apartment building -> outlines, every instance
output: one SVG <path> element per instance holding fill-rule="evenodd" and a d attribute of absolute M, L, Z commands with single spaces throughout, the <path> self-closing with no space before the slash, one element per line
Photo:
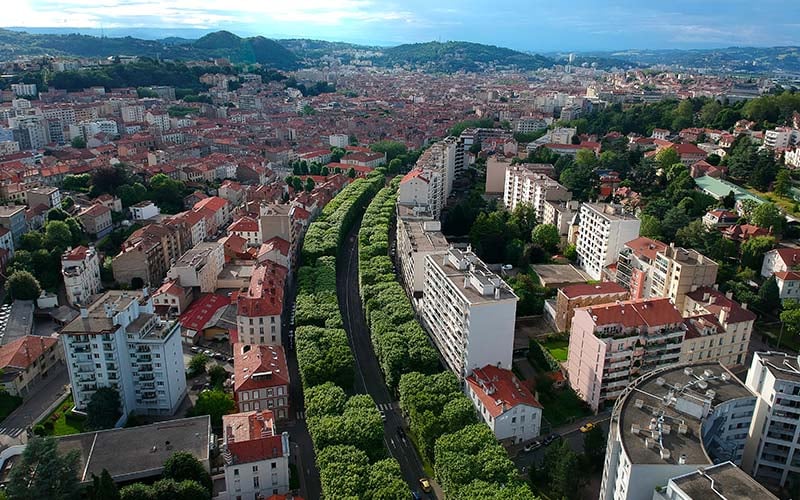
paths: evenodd
<path fill-rule="evenodd" d="M 790 127 L 778 127 L 771 130 L 766 130 L 764 133 L 763 143 L 765 147 L 771 150 L 779 150 L 786 149 L 790 146 L 800 141 L 800 130 L 794 129 Z"/>
<path fill-rule="evenodd" d="M 611 404 L 634 379 L 661 366 L 678 363 L 681 353 L 681 344 L 685 338 L 686 329 L 679 311 L 665 298 L 638 300 L 592 306 L 575 309 L 570 332 L 567 368 L 569 382 L 578 395 L 596 412 L 606 404 Z"/>
<path fill-rule="evenodd" d="M 751 418 L 757 400 L 752 392 L 724 367 L 713 363 L 662 367 L 637 379 L 621 393 L 612 410 L 599 500 L 662 500 L 659 491 L 670 479 L 702 469 L 723 461 L 741 464 Z M 673 500 L 681 497 L 668 497 Z"/>
<path fill-rule="evenodd" d="M 85 231 L 90 235 L 96 238 L 102 238 L 113 230 L 113 223 L 111 215 L 111 209 L 104 205 L 99 203 L 95 203 L 79 212 L 78 217 Z"/>
<path fill-rule="evenodd" d="M 279 421 L 289 417 L 289 392 L 290 378 L 285 354 L 283 348 L 278 345 L 256 345 L 237 343 L 233 346 L 234 362 L 234 398 L 240 412 L 255 411 L 266 409 L 271 410 Z"/>
<path fill-rule="evenodd" d="M 444 255 L 426 255 L 422 303 L 422 321 L 449 368 L 460 378 L 467 377 L 472 370 L 490 365 L 510 370 L 513 348 L 516 305 L 518 299 L 511 288 L 498 276 L 490 271 L 471 249 L 463 250 L 452 248 Z"/>
<path fill-rule="evenodd" d="M 683 312 L 687 294 L 701 287 L 715 285 L 718 268 L 718 263 L 694 250 L 677 247 L 672 243 L 663 250 L 657 252 L 655 261 L 651 269 L 652 273 L 650 297 L 666 297 L 670 299 L 679 311 Z"/>
<path fill-rule="evenodd" d="M 154 313 L 154 305 L 146 290 L 138 291 L 113 290 L 107 292 L 89 306 L 81 308 L 80 315 L 63 328 L 60 336 L 64 349 L 74 401 L 78 410 L 85 410 L 92 395 L 98 387 L 112 387 L 119 390 L 123 417 L 131 412 L 158 415 L 173 415 L 186 395 L 186 382 L 179 324 L 174 321 L 164 321 Z"/>
<path fill-rule="evenodd" d="M 615 282 L 602 282 L 597 284 L 579 284 L 569 285 L 558 289 L 556 300 L 555 316 L 552 320 L 558 331 L 563 332 L 570 331 L 573 315 L 576 308 L 611 303 L 628 300 L 629 296 L 628 290 Z"/>
<path fill-rule="evenodd" d="M 152 201 L 144 200 L 131 206 L 129 209 L 133 220 L 147 220 L 155 217 L 160 214 L 160 210 Z"/>
<path fill-rule="evenodd" d="M 569 234 L 580 208 L 580 202 L 574 200 L 568 201 L 554 200 L 556 201 L 544 200 L 542 215 L 540 221 L 543 224 L 551 224 L 556 227 L 563 242 L 568 238 Z"/>
<path fill-rule="evenodd" d="M 639 237 L 624 244 L 618 256 L 615 277 L 615 281 L 629 291 L 631 299 L 649 298 L 652 287 L 652 268 L 658 253 L 663 251 L 668 247 L 665 243 L 645 237 Z"/>
<path fill-rule="evenodd" d="M 800 473 L 800 371 L 797 356 L 778 352 L 755 352 L 746 379 L 746 385 L 757 397 L 750 428 L 750 437 L 744 450 L 742 465 L 743 470 L 763 484 L 775 487 L 781 487 L 796 479 Z"/>
<path fill-rule="evenodd" d="M 542 407 L 527 387 L 521 383 L 511 371 L 490 365 L 473 370 L 465 380 L 464 391 L 475 407 L 478 414 L 492 430 L 497 440 L 507 440 L 513 443 L 521 443 L 534 439 L 540 434 Z"/>
<path fill-rule="evenodd" d="M 424 210 L 432 215 L 434 219 L 439 219 L 442 208 L 446 200 L 444 197 L 444 181 L 440 172 L 415 167 L 402 178 L 398 190 L 398 204 L 404 206 L 413 207 L 417 207 Z"/>
<path fill-rule="evenodd" d="M 288 269 L 270 261 L 264 261 L 254 268 L 247 290 L 239 293 L 236 298 L 238 338 L 240 342 L 247 344 L 258 344 L 279 345 L 283 344 L 281 317 L 283 310 L 284 287 L 288 273 Z"/>
<path fill-rule="evenodd" d="M 15 246 L 18 246 L 22 235 L 28 231 L 26 219 L 26 208 L 23 206 L 8 205 L 6 206 L 0 206 L 0 227 L 3 227 L 11 231 Z"/>
<path fill-rule="evenodd" d="M 9 394 L 19 396 L 27 396 L 31 391 L 31 386 L 48 375 L 49 371 L 64 360 L 63 350 L 58 341 L 57 337 L 48 337 L 36 335 L 26 335 L 16 339 L 11 342 L 0 347 L 0 387 Z"/>
<path fill-rule="evenodd" d="M 73 306 L 86 305 L 90 298 L 101 290 L 100 265 L 98 254 L 94 247 L 79 246 L 65 252 L 61 259 L 63 277 L 65 285 L 68 303 Z"/>
<path fill-rule="evenodd" d="M 657 488 L 653 495 L 653 500 L 707 500 L 711 499 L 740 500 L 758 499 L 769 500 L 779 500 L 776 496 L 730 461 L 726 461 L 669 479 L 664 488 Z"/>
<path fill-rule="evenodd" d="M 233 500 L 269 498 L 289 491 L 289 463 L 290 449 L 288 432 L 277 434 L 273 412 L 266 410 L 259 410 L 232 414 L 223 416 L 223 442 L 221 453 L 224 463 L 224 469 L 226 490 L 218 497 Z"/>
<path fill-rule="evenodd" d="M 712 287 L 704 287 L 687 294 L 684 312 L 687 331 L 682 347 L 681 362 L 702 361 L 715 361 L 727 366 L 741 365 L 745 361 L 756 315 L 746 308 L 746 304 L 740 304 L 734 301 L 730 292 L 724 294 Z"/>
<path fill-rule="evenodd" d="M 441 225 L 439 221 L 429 220 L 411 215 L 402 216 L 401 212 L 405 212 L 404 207 L 398 206 L 398 215 L 396 219 L 397 231 L 397 247 L 396 254 L 399 260 L 404 284 L 411 297 L 418 299 L 423 296 L 425 273 L 425 259 L 427 255 L 438 255 L 445 254 L 450 246 L 441 231 Z"/>
<path fill-rule="evenodd" d="M 29 207 L 35 207 L 41 204 L 46 206 L 49 208 L 60 207 L 61 203 L 61 194 L 59 189 L 54 187 L 35 187 L 35 188 L 28 189 L 26 195 Z"/>
<path fill-rule="evenodd" d="M 532 172 L 523 165 L 508 166 L 506 170 L 504 190 L 504 204 L 508 210 L 513 210 L 521 203 L 533 205 L 537 219 L 541 221 L 544 215 L 544 206 L 546 201 L 569 201 L 572 197 L 571 192 L 566 188 L 548 176 Z"/>
<path fill-rule="evenodd" d="M 456 138 L 451 136 L 436 142 L 429 147 L 421 154 L 416 163 L 415 166 L 424 170 L 438 172 L 441 177 L 441 197 L 443 205 L 452 192 L 455 175 L 455 168 L 457 141 Z"/>
<path fill-rule="evenodd" d="M 123 244 L 120 253 L 112 259 L 112 267 L 115 280 L 120 283 L 130 283 L 135 289 L 145 285 L 156 285 L 161 283 L 172 263 L 177 261 L 184 252 L 185 246 L 189 240 L 188 235 L 183 233 L 179 227 L 169 224 L 150 224 L 132 233 Z"/>
<path fill-rule="evenodd" d="M 167 273 L 167 277 L 173 280 L 177 280 L 182 287 L 199 287 L 201 293 L 210 293 L 215 291 L 217 287 L 217 278 L 225 264 L 223 244 L 217 242 L 202 242 L 186 251 L 171 267 Z"/>
<path fill-rule="evenodd" d="M 579 214 L 579 227 L 576 248 L 578 259 L 578 263 L 594 280 L 600 280 L 606 267 L 615 262 L 623 245 L 639 236 L 640 220 L 624 212 L 624 208 L 620 205 L 589 203 L 584 203 L 581 207 Z"/>
<path fill-rule="evenodd" d="M 228 226 L 227 231 L 230 234 L 234 234 L 244 238 L 249 246 L 259 246 L 263 241 L 260 231 L 259 221 L 254 218 L 247 216 L 243 216 L 236 220 L 230 225 Z"/>
<path fill-rule="evenodd" d="M 153 296 L 154 309 L 157 314 L 167 317 L 176 317 L 182 314 L 192 303 L 194 299 L 193 290 L 190 288 L 181 287 L 177 280 L 165 280 L 158 289 L 154 291 Z"/>
<path fill-rule="evenodd" d="M 13 140 L 17 142 L 21 151 L 42 149 L 51 142 L 49 122 L 42 114 L 32 114 L 30 115 L 21 115 L 8 118 L 8 123 L 13 135 Z"/>

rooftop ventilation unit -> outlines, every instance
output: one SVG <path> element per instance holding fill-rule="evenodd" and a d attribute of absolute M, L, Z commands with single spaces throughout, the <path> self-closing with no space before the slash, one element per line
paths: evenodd
<path fill-rule="evenodd" d="M 635 435 L 639 435 L 641 428 L 640 430 L 640 425 L 635 423 L 631 425 L 631 433 Z"/>
<path fill-rule="evenodd" d="M 708 388 L 708 383 L 704 380 L 699 380 L 697 384 L 699 389 L 704 390 Z"/>
<path fill-rule="evenodd" d="M 706 369 L 703 373 L 704 378 L 710 378 L 714 376 L 714 374 L 710 369 Z"/>
<path fill-rule="evenodd" d="M 662 460 L 667 460 L 669 459 L 671 455 L 669 450 L 665 448 L 661 448 L 660 453 L 660 454 Z"/>
<path fill-rule="evenodd" d="M 665 384 L 666 380 L 662 377 L 658 377 L 656 381 L 656 383 L 658 386 L 662 386 Z"/>
<path fill-rule="evenodd" d="M 634 404 L 635 407 L 639 409 L 640 409 L 643 407 L 644 403 L 645 402 L 641 399 L 635 399 Z"/>
<path fill-rule="evenodd" d="M 662 424 L 662 434 L 665 435 L 669 435 L 671 431 L 671 426 L 668 424 Z"/>
<path fill-rule="evenodd" d="M 688 430 L 688 426 L 684 423 L 680 423 L 678 426 L 678 433 L 682 435 L 683 435 L 687 434 Z"/>
<path fill-rule="evenodd" d="M 708 389 L 705 393 L 706 396 L 710 399 L 714 399 L 716 395 L 716 392 L 712 389 Z"/>
<path fill-rule="evenodd" d="M 685 367 L 687 368 L 684 368 L 684 374 L 688 376 L 691 376 L 693 373 L 693 368 L 689 367 Z"/>
<path fill-rule="evenodd" d="M 684 465 L 686 462 L 687 458 L 686 454 L 681 454 L 678 458 L 678 464 L 680 465 Z"/>
<path fill-rule="evenodd" d="M 729 381 L 730 379 L 730 374 L 723 372 L 720 376 L 723 381 Z"/>

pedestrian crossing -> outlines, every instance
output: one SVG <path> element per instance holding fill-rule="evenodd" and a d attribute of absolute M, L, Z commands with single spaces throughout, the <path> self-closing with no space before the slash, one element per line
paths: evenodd
<path fill-rule="evenodd" d="M 376 404 L 376 408 L 382 411 L 390 411 L 394 410 L 395 403 L 382 403 L 380 404 Z M 305 420 L 305 411 L 297 411 L 295 414 L 297 420 Z"/>
<path fill-rule="evenodd" d="M 299 412 L 296 412 L 296 419 L 299 420 L 304 420 L 305 418 L 305 412 L 301 411 L 297 411 Z"/>
<path fill-rule="evenodd" d="M 0 427 L 0 435 L 7 435 L 12 437 L 16 437 L 25 432 L 25 428 L 11 427 L 12 428 Z"/>

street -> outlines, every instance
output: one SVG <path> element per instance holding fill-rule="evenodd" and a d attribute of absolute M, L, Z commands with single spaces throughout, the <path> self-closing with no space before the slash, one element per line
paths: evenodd
<path fill-rule="evenodd" d="M 69 379 L 66 365 L 60 364 L 53 367 L 47 378 L 41 379 L 31 388 L 32 392 L 22 404 L 4 420 L 0 424 L 0 434 L 7 435 L 19 439 L 27 427 L 32 427 L 35 422 L 65 391 L 65 386 L 69 384 Z"/>
<path fill-rule="evenodd" d="M 340 251 L 337 269 L 337 293 L 344 324 L 355 360 L 356 370 L 356 390 L 370 395 L 380 410 L 384 412 L 386 419 L 384 426 L 384 442 L 391 455 L 398 461 L 404 479 L 413 491 L 420 489 L 418 479 L 425 476 L 421 461 L 414 446 L 410 440 L 400 436 L 397 431 L 404 423 L 397 403 L 386 386 L 373 348 L 369 329 L 363 312 L 359 289 L 357 240 L 360 221 L 351 231 Z M 429 498 L 436 498 L 432 493 Z"/>

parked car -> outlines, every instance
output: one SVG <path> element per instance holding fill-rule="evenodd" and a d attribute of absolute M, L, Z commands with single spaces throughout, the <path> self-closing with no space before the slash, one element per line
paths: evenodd
<path fill-rule="evenodd" d="M 558 434 L 554 433 L 549 435 L 544 439 L 543 444 L 544 445 L 546 446 L 557 440 L 561 438 L 562 437 Z"/>
<path fill-rule="evenodd" d="M 580 427 L 580 432 L 583 433 L 587 433 L 594 429 L 595 425 L 594 423 L 590 422 Z"/>
<path fill-rule="evenodd" d="M 225 359 L 226 361 L 226 357 L 224 354 L 217 352 L 218 353 L 214 353 L 213 357 L 218 360 L 224 361 Z"/>
<path fill-rule="evenodd" d="M 192 346 L 190 349 L 190 350 L 192 353 L 196 353 L 200 352 L 200 348 L 196 346 Z"/>
<path fill-rule="evenodd" d="M 537 449 L 541 447 L 543 443 L 537 440 L 529 443 L 524 446 L 524 450 L 525 452 L 529 452 Z"/>
<path fill-rule="evenodd" d="M 208 357 L 212 357 L 214 353 L 210 350 L 207 350 L 203 351 L 203 354 L 207 356 Z"/>
<path fill-rule="evenodd" d="M 415 500 L 421 500 L 421 494 L 417 491 L 413 491 L 412 494 L 412 499 Z"/>
<path fill-rule="evenodd" d="M 428 478 L 420 478 L 419 481 L 420 486 L 423 492 L 429 493 L 432 491 L 432 487 Z"/>

